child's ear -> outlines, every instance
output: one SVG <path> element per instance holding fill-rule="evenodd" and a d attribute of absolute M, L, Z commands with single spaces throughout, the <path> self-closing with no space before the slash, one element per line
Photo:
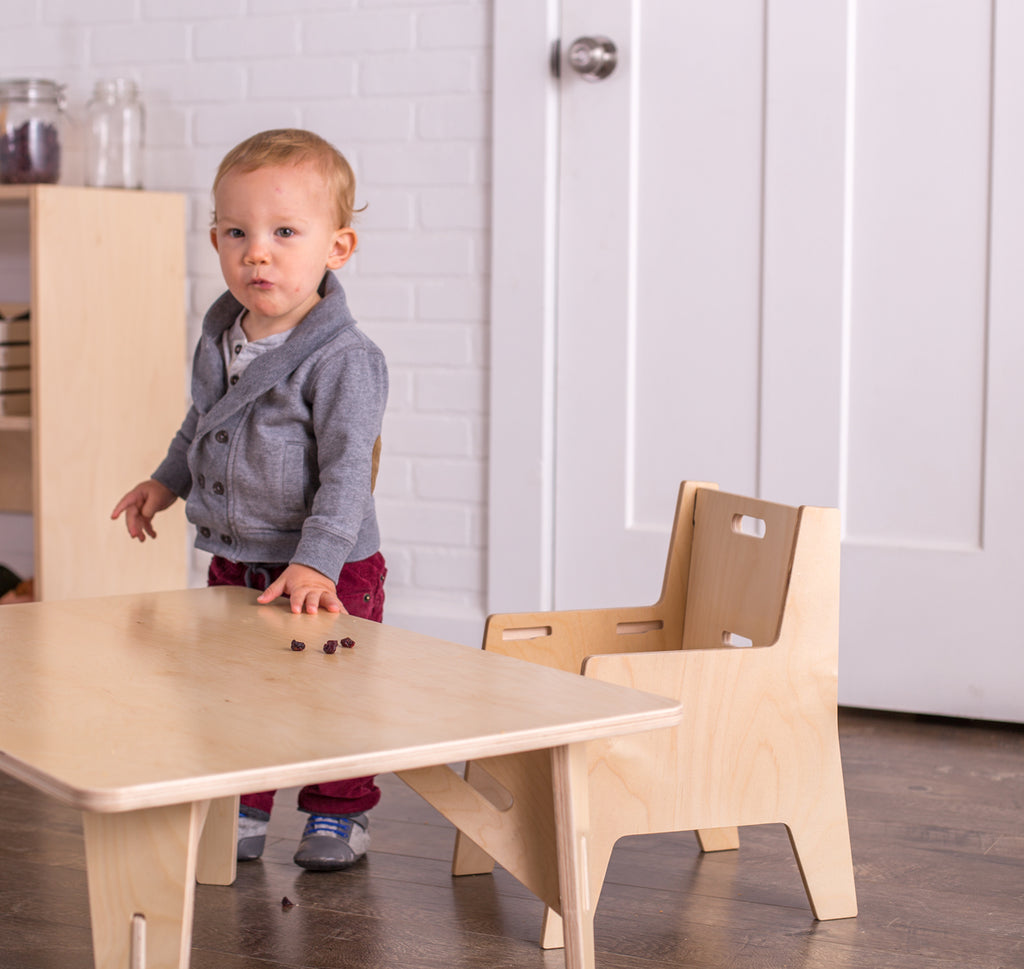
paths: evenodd
<path fill-rule="evenodd" d="M 331 249 L 329 253 L 326 265 L 328 269 L 335 270 L 344 265 L 355 251 L 357 243 L 357 234 L 350 226 L 338 230 L 335 234 Z"/>
<path fill-rule="evenodd" d="M 216 229 L 211 227 L 209 231 L 210 240 L 212 245 L 215 250 L 219 252 L 219 248 L 217 234 Z"/>

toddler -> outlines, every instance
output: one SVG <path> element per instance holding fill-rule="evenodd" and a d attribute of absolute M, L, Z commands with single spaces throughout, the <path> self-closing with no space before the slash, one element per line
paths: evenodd
<path fill-rule="evenodd" d="M 288 595 L 293 613 L 344 612 L 381 622 L 385 569 L 372 493 L 389 377 L 382 352 L 357 328 L 334 272 L 348 261 L 358 242 L 352 226 L 355 178 L 344 156 L 318 135 L 293 128 L 260 132 L 232 149 L 221 162 L 213 184 L 214 213 L 210 234 L 228 290 L 208 309 L 193 363 L 191 408 L 153 477 L 130 490 L 113 509 L 113 519 L 124 513 L 128 534 L 141 542 L 156 537 L 152 519 L 179 498 L 186 499 L 186 515 L 197 531 L 195 546 L 212 553 L 208 585 L 244 585 L 261 591 L 260 604 Z M 381 796 L 371 777 L 309 786 L 300 790 L 298 806 L 309 815 L 294 861 L 308 870 L 334 870 L 348 867 L 364 855 L 369 843 L 367 813 Z M 261 856 L 275 792 L 242 796 L 237 858 L 250 861 Z"/>

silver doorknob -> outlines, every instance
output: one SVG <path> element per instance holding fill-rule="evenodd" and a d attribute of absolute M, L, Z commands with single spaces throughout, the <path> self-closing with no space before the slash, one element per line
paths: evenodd
<path fill-rule="evenodd" d="M 617 63 L 617 49 L 610 39 L 600 36 L 593 37 L 580 37 L 573 42 L 568 51 L 567 59 L 570 67 L 588 81 L 599 81 L 609 76 L 613 71 Z"/>

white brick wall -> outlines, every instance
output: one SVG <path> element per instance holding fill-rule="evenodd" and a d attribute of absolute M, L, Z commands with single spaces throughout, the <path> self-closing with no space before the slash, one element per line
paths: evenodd
<path fill-rule="evenodd" d="M 346 153 L 357 174 L 357 204 L 368 205 L 358 221 L 360 251 L 340 274 L 356 316 L 388 356 L 394 386 L 385 425 L 378 503 L 389 569 L 387 619 L 470 643 L 478 643 L 483 619 L 486 468 L 491 1 L 483 0 L 98 0 L 1 0 L 0 71 L 4 77 L 40 76 L 67 83 L 72 122 L 65 136 L 65 182 L 81 182 L 80 130 L 75 127 L 96 78 L 124 75 L 138 80 L 147 106 L 147 188 L 188 193 L 189 341 L 194 343 L 204 308 L 224 288 L 207 237 L 210 183 L 221 156 L 239 140 L 260 129 L 294 124 L 316 130 Z M 198 555 L 192 579 L 201 585 L 203 562 Z"/>

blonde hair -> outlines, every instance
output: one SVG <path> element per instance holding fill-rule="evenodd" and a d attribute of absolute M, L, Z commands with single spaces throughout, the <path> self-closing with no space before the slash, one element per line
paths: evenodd
<path fill-rule="evenodd" d="M 335 202 L 338 229 L 349 226 L 354 212 L 355 178 L 351 166 L 340 152 L 320 136 L 306 130 L 289 128 L 268 130 L 253 135 L 230 150 L 222 160 L 215 177 L 212 190 L 214 197 L 221 181 L 230 171 L 251 172 L 264 167 L 284 165 L 312 164 L 324 178 L 329 191 Z"/>

